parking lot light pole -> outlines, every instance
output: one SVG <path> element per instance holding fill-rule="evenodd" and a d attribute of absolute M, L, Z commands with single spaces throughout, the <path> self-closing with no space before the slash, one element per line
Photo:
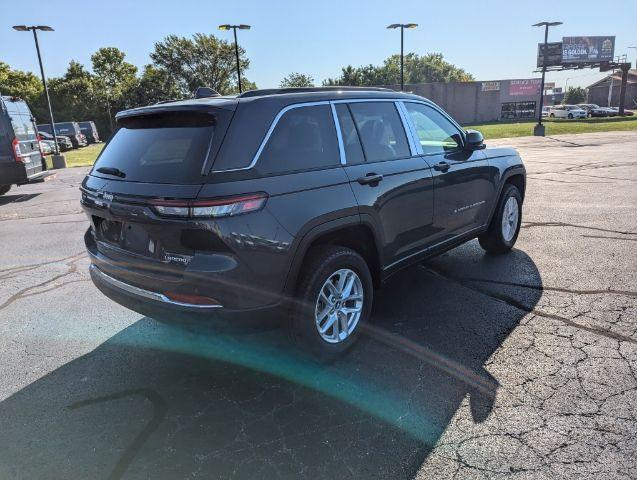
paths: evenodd
<path fill-rule="evenodd" d="M 49 114 L 54 142 L 55 154 L 53 157 L 54 168 L 58 168 L 55 165 L 66 166 L 64 156 L 60 155 L 59 146 L 57 142 L 57 136 L 55 130 L 55 126 L 49 94 L 43 67 L 37 34 L 37 30 L 46 31 L 54 31 L 54 29 L 48 26 L 42 25 L 35 26 L 17 25 L 12 28 L 17 31 L 32 31 L 34 37 L 41 75 L 49 112 Z"/>
<path fill-rule="evenodd" d="M 232 29 L 234 34 L 235 54 L 236 58 L 236 62 L 238 82 L 239 93 L 242 93 L 242 88 L 240 66 L 239 51 L 238 47 L 237 34 L 237 29 L 246 30 L 250 29 L 252 26 L 243 24 L 236 25 L 225 24 L 223 25 L 219 25 L 218 29 L 226 31 Z"/>
<path fill-rule="evenodd" d="M 404 89 L 404 28 L 411 29 L 417 28 L 418 24 L 412 23 L 406 24 L 392 24 L 387 26 L 388 29 L 393 29 L 400 28 L 401 32 L 401 41 L 400 64 L 400 77 L 401 91 L 405 90 Z"/>
<path fill-rule="evenodd" d="M 544 26 L 545 30 L 543 50 L 542 61 L 542 74 L 540 90 L 540 99 L 538 115 L 538 122 L 534 128 L 534 136 L 545 136 L 545 128 L 542 122 L 542 114 L 544 95 L 544 90 L 546 67 L 546 63 L 548 51 L 547 47 L 548 41 L 548 30 L 550 26 L 557 26 L 562 24 L 564 22 L 548 22 L 544 21 L 531 25 L 535 27 Z"/>

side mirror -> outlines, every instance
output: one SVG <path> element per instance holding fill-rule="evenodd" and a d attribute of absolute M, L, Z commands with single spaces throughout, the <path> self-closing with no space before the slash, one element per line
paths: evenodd
<path fill-rule="evenodd" d="M 471 151 L 478 150 L 486 148 L 486 145 L 484 143 L 484 139 L 482 133 L 476 130 L 467 130 L 465 138 L 465 149 Z"/>

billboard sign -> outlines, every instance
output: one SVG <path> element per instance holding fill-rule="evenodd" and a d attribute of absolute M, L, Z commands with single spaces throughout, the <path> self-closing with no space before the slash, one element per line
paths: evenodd
<path fill-rule="evenodd" d="M 547 67 L 554 66 L 560 66 L 562 63 L 562 51 L 563 49 L 562 42 L 552 42 L 547 44 L 547 50 L 546 65 Z M 538 44 L 537 65 L 538 69 L 539 68 L 543 67 L 544 44 Z"/>
<path fill-rule="evenodd" d="M 563 37 L 562 46 L 562 64 L 567 64 L 598 63 L 612 61 L 614 54 L 615 36 L 593 36 L 591 37 Z"/>
<path fill-rule="evenodd" d="M 481 90 L 484 92 L 489 91 L 499 91 L 500 89 L 500 82 L 498 81 L 489 81 L 485 82 L 482 82 L 481 86 Z"/>
<path fill-rule="evenodd" d="M 541 79 L 522 79 L 518 80 L 510 80 L 509 85 L 509 96 L 536 96 L 540 94 Z"/>

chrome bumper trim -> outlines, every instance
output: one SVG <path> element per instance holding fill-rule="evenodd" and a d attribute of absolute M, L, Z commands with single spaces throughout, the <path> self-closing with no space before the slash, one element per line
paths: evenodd
<path fill-rule="evenodd" d="M 157 301 L 163 303 L 178 306 L 200 309 L 211 309 L 222 308 L 222 305 L 202 305 L 186 303 L 174 301 L 161 293 L 149 291 L 126 283 L 114 278 L 100 270 L 100 269 L 92 263 L 89 268 L 91 272 L 95 274 L 99 279 L 113 287 L 131 294 L 137 296 Z"/>

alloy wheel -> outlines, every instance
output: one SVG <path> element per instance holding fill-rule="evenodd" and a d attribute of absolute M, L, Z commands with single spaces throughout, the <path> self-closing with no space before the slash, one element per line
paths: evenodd
<path fill-rule="evenodd" d="M 320 289 L 315 308 L 315 319 L 316 327 L 322 339 L 329 343 L 339 343 L 347 339 L 354 331 L 360 319 L 362 313 L 364 297 L 363 285 L 357 273 L 350 269 L 344 268 L 331 274 Z"/>
<path fill-rule="evenodd" d="M 518 226 L 519 212 L 518 200 L 513 196 L 508 198 L 504 206 L 502 217 L 502 236 L 506 242 L 510 242 L 515 235 Z"/>

